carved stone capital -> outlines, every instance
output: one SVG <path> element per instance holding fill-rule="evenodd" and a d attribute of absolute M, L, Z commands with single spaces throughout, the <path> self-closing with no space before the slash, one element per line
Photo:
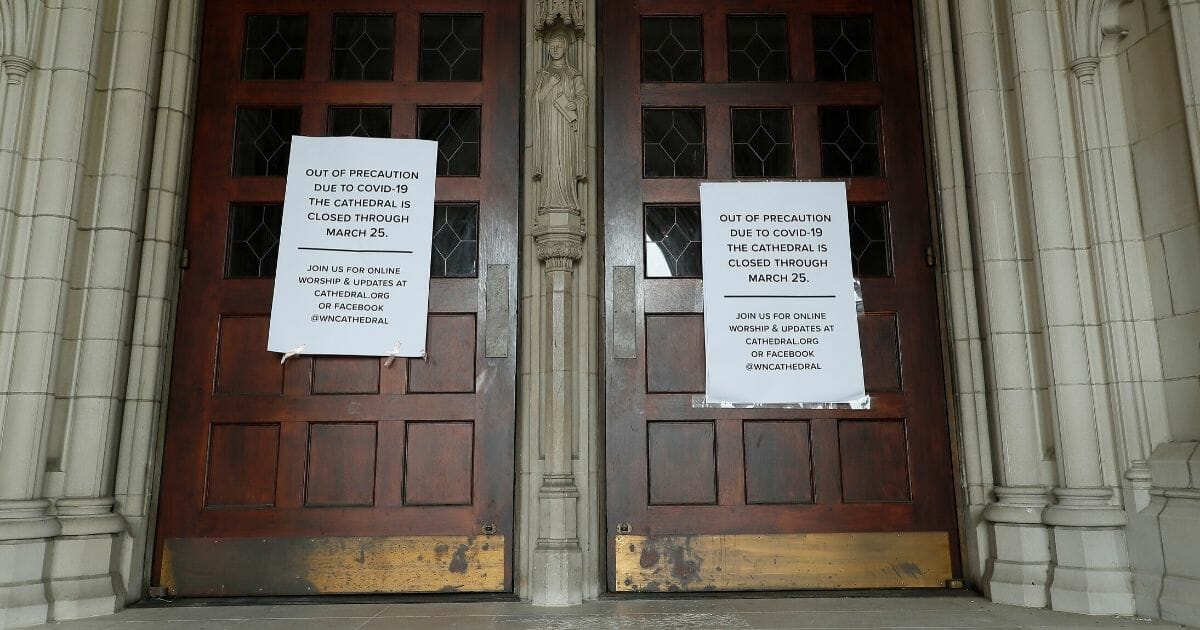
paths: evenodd
<path fill-rule="evenodd" d="M 7 83 L 11 85 L 17 85 L 23 82 L 33 67 L 33 63 L 31 59 L 25 57 L 14 55 L 6 55 L 0 61 L 7 76 Z"/>
<path fill-rule="evenodd" d="M 583 243 L 585 236 L 585 229 L 582 219 L 578 214 L 561 210 L 556 212 L 548 212 L 538 215 L 533 230 L 535 252 L 538 258 L 549 267 L 570 269 L 572 265 L 583 257 Z"/>
<path fill-rule="evenodd" d="M 1099 59 L 1096 57 L 1084 57 L 1078 58 L 1071 62 L 1070 69 L 1078 81 L 1085 84 L 1089 84 L 1093 82 L 1099 66 Z"/>
<path fill-rule="evenodd" d="M 539 37 L 556 24 L 560 23 L 582 33 L 585 25 L 584 10 L 584 0 L 537 0 L 535 18 L 535 31 Z"/>
<path fill-rule="evenodd" d="M 552 239 L 540 239 L 535 241 L 535 250 L 537 257 L 550 269 L 569 269 L 573 267 L 574 263 L 582 258 L 583 252 L 582 240 L 575 240 L 563 238 L 556 238 Z"/>

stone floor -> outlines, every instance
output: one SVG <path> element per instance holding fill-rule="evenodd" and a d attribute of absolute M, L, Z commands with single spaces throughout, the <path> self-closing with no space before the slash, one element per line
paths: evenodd
<path fill-rule="evenodd" d="M 699 628 L 709 629 L 924 628 L 1050 629 L 1117 628 L 1182 628 L 1174 624 L 1126 618 L 1082 616 L 993 604 L 973 594 L 953 596 L 708 598 L 690 599 L 609 599 L 569 608 L 538 608 L 515 602 L 372 603 L 257 605 L 180 605 L 132 608 L 112 616 L 38 626 L 63 630 L 148 630 L 161 627 L 167 630 L 274 629 L 301 630 L 358 630 L 471 628 L 561 630 L 667 630 Z"/>

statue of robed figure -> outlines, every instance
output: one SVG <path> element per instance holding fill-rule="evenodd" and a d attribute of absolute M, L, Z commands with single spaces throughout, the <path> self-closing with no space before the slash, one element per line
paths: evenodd
<path fill-rule="evenodd" d="M 580 206 L 577 183 L 586 179 L 586 131 L 587 95 L 582 75 L 566 61 L 566 54 L 572 36 L 564 29 L 556 29 L 546 36 L 547 63 L 537 74 L 532 102 L 534 126 L 533 135 L 533 180 L 538 182 L 537 205 L 539 212 L 562 209 L 579 214 Z"/>

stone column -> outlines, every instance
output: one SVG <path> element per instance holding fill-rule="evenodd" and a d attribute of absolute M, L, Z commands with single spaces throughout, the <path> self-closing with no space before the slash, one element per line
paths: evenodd
<path fill-rule="evenodd" d="M 61 464 L 64 475 L 63 495 L 54 502 L 63 531 L 52 545 L 49 587 L 53 604 L 51 619 L 69 619 L 115 612 L 126 598 L 114 577 L 111 559 L 115 534 L 125 531 L 125 519 L 114 511 L 115 468 L 130 343 L 138 254 L 145 209 L 153 101 L 158 70 L 155 62 L 161 28 L 161 3 L 143 3 L 137 7 L 109 5 L 116 27 L 103 35 L 112 53 L 96 70 L 100 84 L 94 106 L 104 116 L 97 154 L 104 157 L 89 164 L 86 172 L 94 192 L 81 198 L 80 253 L 90 261 L 81 277 L 73 278 L 68 310 L 78 313 L 79 327 L 66 331 L 60 374 L 71 385 L 60 404 L 68 404 L 66 442 Z"/>
<path fill-rule="evenodd" d="M 989 502 L 993 485 L 987 387 L 977 294 L 975 255 L 971 237 L 971 222 L 958 90 L 961 76 L 956 65 L 953 27 L 948 0 L 928 0 L 919 3 L 924 31 L 926 63 L 926 91 L 930 112 L 929 129 L 938 213 L 941 218 L 940 232 L 941 288 L 946 304 L 952 361 L 958 432 L 960 436 L 962 474 L 964 478 L 962 528 L 966 551 L 964 562 L 967 581 L 973 586 L 982 585 L 991 551 L 991 533 L 982 513 Z"/>
<path fill-rule="evenodd" d="M 1123 529 L 1124 511 L 1113 504 L 1114 488 L 1107 484 L 1102 466 L 1104 446 L 1097 422 L 1111 423 L 1112 404 L 1102 377 L 1097 383 L 1092 372 L 1104 364 L 1088 229 L 1091 208 L 1083 208 L 1068 186 L 1072 180 L 1078 181 L 1078 172 L 1067 159 L 1067 145 L 1073 145 L 1071 132 L 1060 125 L 1059 112 L 1068 101 L 1056 84 L 1050 29 L 1059 16 L 1042 1 L 1025 4 L 1025 10 L 1014 7 L 1014 50 L 1016 54 L 1030 183 L 1030 210 L 1035 226 L 1037 257 L 1048 346 L 1059 477 L 1054 493 L 1057 503 L 1045 510 L 1045 522 L 1053 526 L 1055 562 L 1050 588 L 1051 606 L 1057 610 L 1096 614 L 1133 614 L 1132 593 Z M 1079 77 L 1079 63 L 1071 67 Z"/>
<path fill-rule="evenodd" d="M 594 595 L 599 582 L 595 553 L 604 546 L 597 544 L 597 485 L 593 476 L 596 438 L 590 350 L 587 334 L 595 326 L 587 271 L 594 262 L 591 243 L 586 239 L 588 219 L 596 206 L 588 175 L 594 170 L 594 117 L 590 112 L 594 87 L 594 52 L 583 28 L 592 8 L 581 0 L 535 0 L 526 5 L 532 20 L 532 39 L 528 51 L 526 81 L 527 140 L 525 169 L 529 183 L 525 197 L 525 217 L 529 228 L 526 252 L 537 259 L 532 267 L 525 263 L 523 322 L 526 347 L 522 390 L 531 392 L 522 411 L 519 530 L 525 548 L 518 551 L 518 591 L 536 605 L 561 606 L 577 604 Z"/>
<path fill-rule="evenodd" d="M 530 597 L 534 604 L 556 606 L 582 603 L 583 565 L 577 518 L 577 503 L 580 496 L 574 473 L 573 457 L 575 426 L 575 398 L 572 359 L 576 349 L 572 323 L 575 279 L 572 266 L 582 257 L 583 232 L 575 215 L 558 213 L 542 215 L 534 233 L 538 260 L 544 265 L 545 290 L 544 331 L 549 334 L 543 340 L 541 382 L 541 452 L 543 463 L 539 490 L 538 535 L 532 569 Z"/>
<path fill-rule="evenodd" d="M 1185 117 L 1193 175 L 1198 197 L 1200 197 L 1200 4 L 1192 0 L 1166 0 L 1169 6 L 1174 37 L 1174 43 L 1186 115 Z"/>
<path fill-rule="evenodd" d="M 19 188 L 17 176 L 17 166 L 20 162 L 21 143 L 20 138 L 25 125 L 25 105 L 27 97 L 27 78 L 33 66 L 32 60 L 26 56 L 12 54 L 0 56 L 0 69 L 3 75 L 3 82 L 0 86 L 1 103 L 3 107 L 0 111 L 0 182 L 6 182 L 5 190 L 0 196 L 0 243 L 7 242 L 8 229 L 14 219 L 16 201 Z"/>
<path fill-rule="evenodd" d="M 199 3 L 194 0 L 174 0 L 157 4 L 166 11 L 162 51 L 152 61 L 160 72 L 154 115 L 153 148 L 149 158 L 148 191 L 140 242 L 135 245 L 140 249 L 128 372 L 125 384 L 114 494 L 117 509 L 126 522 L 126 530 L 118 535 L 113 563 L 118 568 L 128 602 L 144 596 L 147 550 L 153 538 L 154 491 L 159 475 L 159 435 L 165 420 L 164 413 L 178 281 L 186 182 L 188 178 L 201 14 Z"/>
<path fill-rule="evenodd" d="M 68 288 L 70 255 L 77 226 L 78 199 L 85 152 L 86 106 L 93 87 L 92 60 L 99 23 L 95 2 L 42 8 L 28 28 L 44 28 L 39 43 L 49 55 L 44 63 L 36 57 L 30 78 L 37 86 L 25 111 L 31 141 L 12 181 L 20 190 L 5 237 L 3 310 L 0 314 L 0 352 L 11 360 L 0 370 L 0 498 L 0 566 L 17 569 L 0 573 L 0 601 L 6 601 L 0 625 L 13 626 L 46 621 L 48 611 L 43 576 L 47 539 L 59 533 L 59 522 L 47 513 L 49 505 L 42 487 L 49 420 L 54 398 L 54 376 L 64 328 L 63 314 Z"/>
<path fill-rule="evenodd" d="M 1042 511 L 1049 501 L 1041 472 L 1043 450 L 1040 423 L 1044 413 L 1040 377 L 1040 331 L 1032 314 L 1037 300 L 1032 288 L 1033 269 L 1028 240 L 1028 218 L 1018 211 L 1009 113 L 1004 78 L 1008 73 L 1000 61 L 1003 51 L 994 3 L 960 0 L 956 5 L 963 62 L 967 139 L 972 176 L 973 213 L 986 365 L 989 410 L 992 420 L 997 483 L 994 500 L 983 514 L 991 522 L 995 554 L 983 588 L 994 601 L 1033 607 L 1046 606 L 1050 555 L 1049 534 L 1042 522 Z"/>

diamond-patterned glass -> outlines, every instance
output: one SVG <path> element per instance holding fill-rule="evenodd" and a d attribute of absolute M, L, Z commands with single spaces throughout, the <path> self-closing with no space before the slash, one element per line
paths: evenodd
<path fill-rule="evenodd" d="M 334 18 L 332 70 L 332 78 L 336 80 L 388 80 L 392 78 L 393 55 L 394 17 L 390 15 L 339 15 Z"/>
<path fill-rule="evenodd" d="M 423 15 L 421 19 L 419 79 L 423 81 L 481 81 L 482 63 L 482 15 Z"/>
<path fill-rule="evenodd" d="M 701 36 L 701 19 L 697 17 L 642 17 L 641 25 L 642 80 L 648 82 L 694 82 L 703 80 Z"/>
<path fill-rule="evenodd" d="M 794 173 L 792 142 L 791 109 L 742 109 L 736 108 L 731 110 L 731 119 L 733 170 L 735 177 L 791 177 Z"/>
<path fill-rule="evenodd" d="M 879 176 L 883 173 L 879 141 L 879 120 L 878 109 L 871 107 L 844 107 L 840 108 L 821 108 L 819 116 L 819 121 L 822 161 L 822 175 L 828 177 L 846 177 Z"/>
<path fill-rule="evenodd" d="M 461 278 L 477 276 L 478 248 L 477 226 L 478 222 L 478 204 L 448 204 L 435 204 L 433 225 L 431 267 L 431 277 Z"/>
<path fill-rule="evenodd" d="M 644 177 L 703 177 L 705 173 L 705 142 L 704 109 L 643 109 Z"/>
<path fill-rule="evenodd" d="M 230 208 L 229 223 L 227 232 L 225 276 L 229 278 L 274 278 L 276 268 L 282 212 L 282 204 L 233 204 Z"/>
<path fill-rule="evenodd" d="M 286 176 L 290 152 L 291 137 L 299 132 L 300 118 L 300 108 L 238 108 L 236 114 L 234 151 L 232 168 L 233 176 Z"/>
<path fill-rule="evenodd" d="M 243 54 L 243 80 L 271 80 L 302 79 L 304 73 L 307 24 L 307 17 L 303 15 L 252 15 L 247 17 Z"/>
<path fill-rule="evenodd" d="M 646 205 L 645 210 L 644 235 L 645 239 L 645 276 L 650 277 L 697 278 L 702 277 L 700 207 L 696 205 Z"/>
<path fill-rule="evenodd" d="M 869 16 L 849 17 L 813 17 L 816 79 L 820 81 L 874 81 L 872 21 Z"/>
<path fill-rule="evenodd" d="M 728 68 L 730 81 L 787 81 L 789 72 L 787 25 L 786 18 L 770 16 L 730 16 L 728 20 Z"/>
<path fill-rule="evenodd" d="M 391 107 L 383 106 L 371 107 L 330 107 L 328 121 L 328 136 L 348 136 L 386 138 L 390 137 L 391 115 Z"/>
<path fill-rule="evenodd" d="M 454 176 L 478 176 L 480 172 L 480 107 L 419 107 L 418 112 L 418 138 L 428 140 L 438 141 L 437 175 Z"/>
<path fill-rule="evenodd" d="M 849 224 L 853 271 L 855 276 L 891 276 L 891 257 L 889 232 L 886 206 L 877 204 L 854 204 L 849 206 Z"/>

